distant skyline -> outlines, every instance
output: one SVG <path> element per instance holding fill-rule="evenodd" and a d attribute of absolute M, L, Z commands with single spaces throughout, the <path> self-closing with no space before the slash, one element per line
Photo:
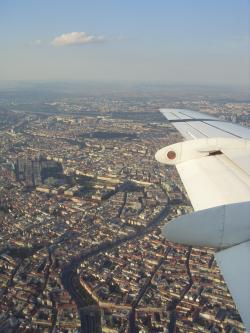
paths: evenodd
<path fill-rule="evenodd" d="M 250 0 L 212 0 L 208 1 L 194 0 L 147 0 L 128 0 L 124 1 L 114 0 L 101 1 L 67 0 L 0 0 L 0 35 L 1 39 L 0 56 L 0 80 L 86 80 L 148 82 L 230 85 L 250 85 L 250 50 L 249 35 L 250 25 L 249 20 Z"/>

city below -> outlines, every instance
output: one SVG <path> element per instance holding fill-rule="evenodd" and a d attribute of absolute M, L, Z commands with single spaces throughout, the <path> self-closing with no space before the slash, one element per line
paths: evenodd
<path fill-rule="evenodd" d="M 157 149 L 182 140 L 180 135 L 158 110 L 163 107 L 184 108 L 208 113 L 223 119 L 250 126 L 250 101 L 239 93 L 231 94 L 219 89 L 210 90 L 187 87 L 124 87 L 93 85 L 82 87 L 82 92 L 45 90 L 43 85 L 20 90 L 12 88 L 0 89 L 0 329 L 0 333 L 28 332 L 65 333 L 108 333 L 209 332 L 244 333 L 245 329 L 231 296 L 215 261 L 213 249 L 185 247 L 167 242 L 161 234 L 161 227 L 175 217 L 193 211 L 175 167 L 159 165 L 154 156 Z"/>

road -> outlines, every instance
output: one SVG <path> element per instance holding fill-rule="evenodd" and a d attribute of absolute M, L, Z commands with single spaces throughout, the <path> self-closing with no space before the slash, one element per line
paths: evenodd
<path fill-rule="evenodd" d="M 180 299 L 175 299 L 169 304 L 167 308 L 170 312 L 170 321 L 169 325 L 168 330 L 169 333 L 174 333 L 176 330 L 176 318 L 177 320 L 176 312 L 176 308 L 184 298 L 188 291 L 189 291 L 193 284 L 193 279 L 192 274 L 190 268 L 190 257 L 192 249 L 191 245 L 189 248 L 188 246 L 188 251 L 186 257 L 185 265 L 187 270 L 187 273 L 189 278 L 187 286 L 185 287 L 184 288 L 179 298 Z"/>
<path fill-rule="evenodd" d="M 131 311 L 129 315 L 129 333 L 135 333 L 137 332 L 136 325 L 136 310 L 143 296 L 146 292 L 151 283 L 151 282 L 155 275 L 158 270 L 166 259 L 171 248 L 169 247 L 168 247 L 165 252 L 163 257 L 160 259 L 158 263 L 154 268 L 150 275 L 147 279 L 145 283 L 142 287 L 132 305 L 132 307 Z"/>
<path fill-rule="evenodd" d="M 69 293 L 77 305 L 81 320 L 81 333 L 101 333 L 101 323 L 100 308 L 97 312 L 98 304 L 90 296 L 82 286 L 80 282 L 80 278 L 77 273 L 77 268 L 83 261 L 88 259 L 102 252 L 106 252 L 111 250 L 126 242 L 144 237 L 147 233 L 151 232 L 165 217 L 167 217 L 172 208 L 172 205 L 167 205 L 150 221 L 146 227 L 135 232 L 122 237 L 116 239 L 111 242 L 110 241 L 106 241 L 93 248 L 85 250 L 71 260 L 69 264 L 63 269 L 61 276 L 61 280 L 64 287 Z M 91 311 L 89 318 L 86 311 L 88 306 L 93 306 L 97 307 L 95 308 L 94 317 Z M 92 323 L 93 325 L 90 330 L 89 330 Z"/>

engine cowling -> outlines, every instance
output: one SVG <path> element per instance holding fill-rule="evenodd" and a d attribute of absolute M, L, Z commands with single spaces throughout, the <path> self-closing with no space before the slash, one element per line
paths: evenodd
<path fill-rule="evenodd" d="M 167 223 L 162 229 L 162 233 L 167 240 L 182 244 L 194 246 L 204 246 L 219 249 L 227 248 L 244 242 L 250 239 L 250 202 L 242 202 L 240 203 L 230 204 L 211 208 L 199 211 L 189 214 L 181 216 Z"/>

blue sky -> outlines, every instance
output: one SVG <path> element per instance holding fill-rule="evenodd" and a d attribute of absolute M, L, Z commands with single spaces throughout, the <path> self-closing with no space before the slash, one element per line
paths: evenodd
<path fill-rule="evenodd" d="M 225 84 L 236 85 L 249 84 L 249 22 L 250 2 L 245 0 L 100 0 L 0 0 L 0 38 L 1 42 L 0 59 L 0 80 L 107 80 L 178 83 Z"/>

